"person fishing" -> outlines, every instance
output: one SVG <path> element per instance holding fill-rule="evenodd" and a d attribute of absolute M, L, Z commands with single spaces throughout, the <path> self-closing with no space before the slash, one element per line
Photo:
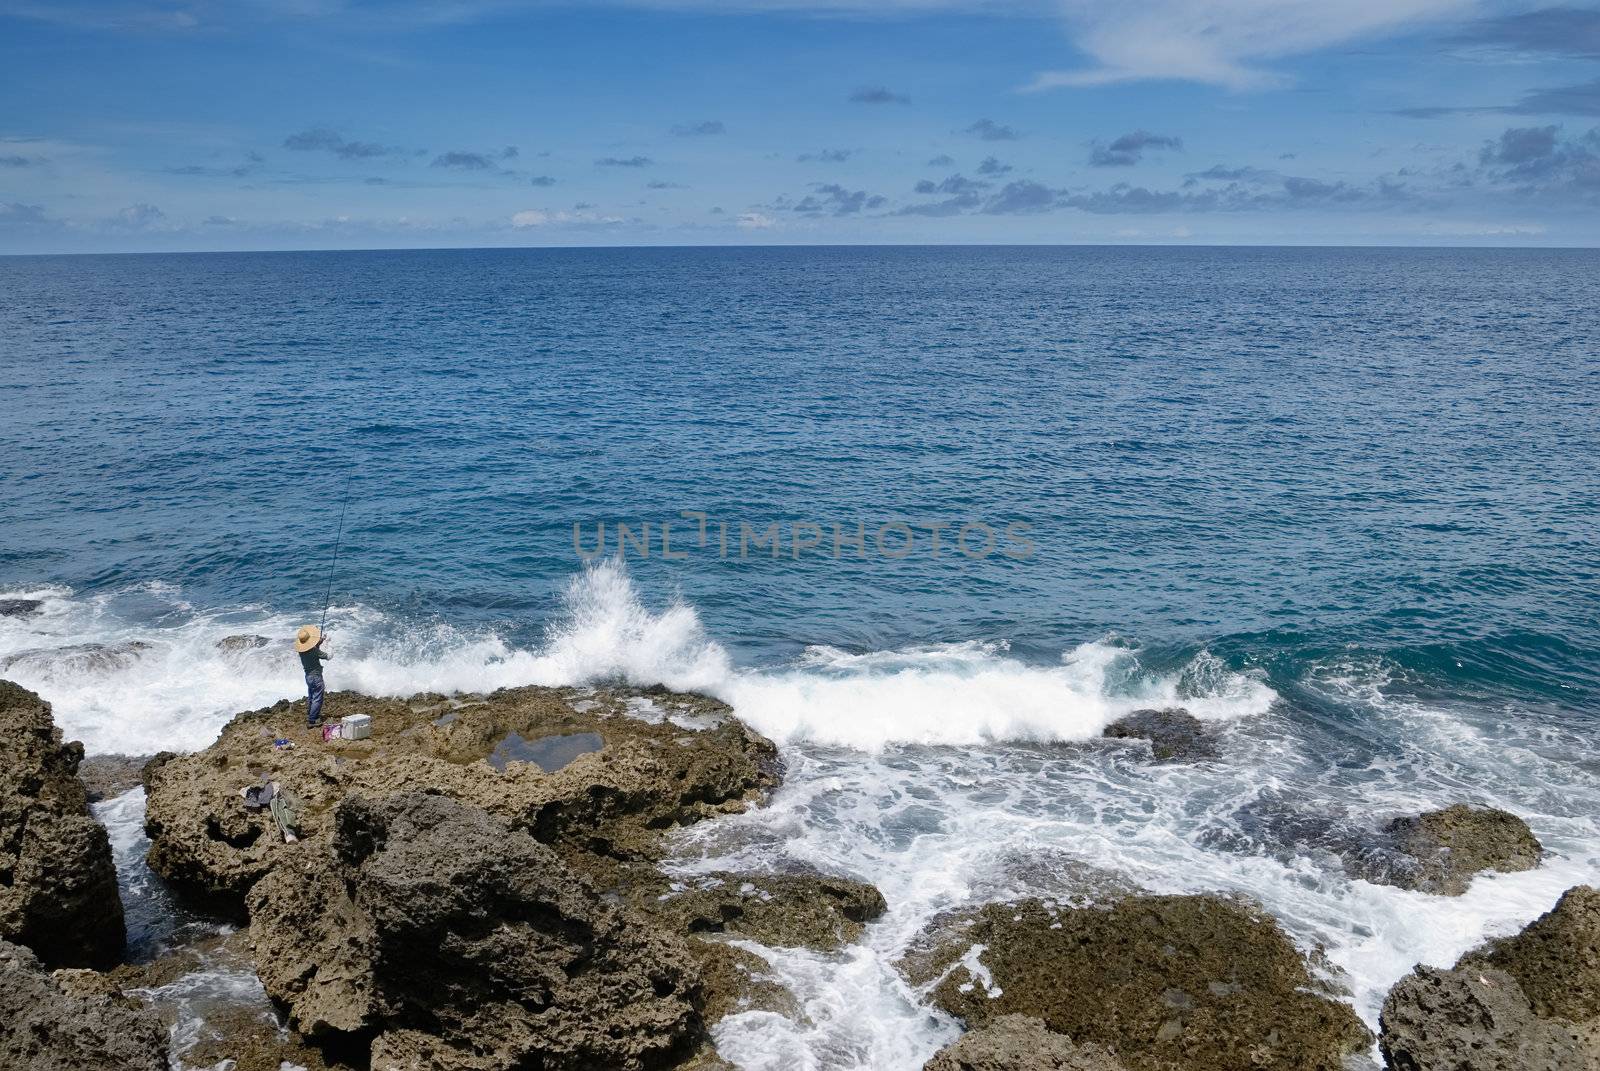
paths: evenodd
<path fill-rule="evenodd" d="M 297 631 L 295 648 L 300 658 L 306 681 L 308 694 L 307 726 L 313 729 L 320 724 L 325 690 L 322 672 L 322 663 L 332 658 L 323 648 L 326 641 L 325 629 L 334 578 L 337 568 L 350 492 L 351 477 L 346 476 L 332 560 L 329 570 L 321 621 L 318 625 L 304 625 Z"/>
<path fill-rule="evenodd" d="M 307 727 L 314 728 L 321 723 L 321 714 L 325 693 L 322 664 L 333 657 L 323 648 L 326 637 L 321 627 L 316 625 L 304 625 L 296 632 L 295 649 L 301 660 L 308 691 Z"/>

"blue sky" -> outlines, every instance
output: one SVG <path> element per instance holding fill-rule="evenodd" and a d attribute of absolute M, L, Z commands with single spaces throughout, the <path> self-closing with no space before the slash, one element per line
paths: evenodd
<path fill-rule="evenodd" d="M 0 1 L 0 252 L 611 244 L 1075 242 L 1600 245 L 1600 9 L 1460 0 L 726 0 L 358 2 L 354 0 Z"/>

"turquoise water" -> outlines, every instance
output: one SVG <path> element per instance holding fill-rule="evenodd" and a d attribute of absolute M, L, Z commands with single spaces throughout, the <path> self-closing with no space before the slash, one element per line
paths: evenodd
<path fill-rule="evenodd" d="M 770 811 L 685 836 L 683 867 L 817 862 L 872 878 L 890 898 L 891 914 L 845 962 L 775 952 L 775 970 L 818 1008 L 809 1025 L 737 1016 L 721 1032 L 743 1066 L 914 1067 L 951 1028 L 899 989 L 886 965 L 931 912 L 987 895 L 1039 891 L 1077 865 L 1103 866 L 1154 888 L 1229 888 L 1261 897 L 1303 942 L 1325 944 L 1356 1007 L 1371 1019 L 1385 987 L 1420 958 L 1438 962 L 1549 907 L 1564 886 L 1600 875 L 1600 539 L 1600 327 L 1594 251 L 886 248 L 854 249 L 495 251 L 0 258 L 0 597 L 42 598 L 39 614 L 0 620 L 0 671 L 42 691 L 92 751 L 204 746 L 230 712 L 298 693 L 297 667 L 279 646 L 218 651 L 225 634 L 285 635 L 319 615 L 345 489 L 349 513 L 332 593 L 330 686 L 392 692 L 624 678 L 714 691 L 786 747 L 791 782 Z M 1348 879 L 1324 851 L 1259 816 L 1283 811 L 1367 827 L 1397 812 L 1461 800 L 1502 805 L 1526 816 L 1553 854 L 1539 872 L 1483 879 L 1460 901 L 1420 896 Z M 1225 759 L 1214 767 L 1153 770 L 1123 752 L 1071 749 L 1122 711 L 1167 701 L 1187 705 L 1222 733 Z M 579 552 L 620 523 L 651 531 L 650 552 L 587 571 Z M 752 541 L 776 522 L 779 553 Z"/>

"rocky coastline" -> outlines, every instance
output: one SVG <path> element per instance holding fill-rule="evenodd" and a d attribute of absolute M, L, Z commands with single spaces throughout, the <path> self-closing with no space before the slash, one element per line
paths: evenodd
<path fill-rule="evenodd" d="M 147 996 L 203 964 L 225 963 L 258 981 L 277 1017 L 240 1015 L 185 1058 L 250 1071 L 585 1069 L 713 1071 L 730 1067 L 716 1052 L 711 1028 L 736 1010 L 804 1016 L 743 943 L 829 952 L 853 944 L 888 907 L 880 891 L 852 877 L 801 870 L 671 877 L 663 867 L 672 831 L 762 805 L 783 780 L 780 752 L 713 698 L 663 690 L 516 688 L 487 694 L 383 699 L 337 692 L 329 707 L 372 717 L 371 738 L 327 741 L 304 725 L 303 701 L 237 714 L 208 749 L 191 754 L 89 759 L 65 741 L 42 697 L 0 681 L 0 1065 L 44 1071 L 168 1067 L 174 1031 Z M 1341 1071 L 1368 1065 L 1375 1050 L 1391 1071 L 1600 1071 L 1600 891 L 1580 885 L 1523 931 L 1468 953 L 1450 970 L 1419 966 L 1389 992 L 1377 1037 L 1361 1023 L 1316 952 L 1301 950 L 1258 904 L 1224 895 L 1156 895 L 1110 883 L 1088 903 L 1027 899 L 974 905 L 934 921 L 898 963 L 909 992 L 966 1031 L 927 1062 L 927 1071 Z M 1543 850 L 1524 823 L 1507 813 L 1462 805 L 1360 825 L 1316 822 L 1289 809 L 1259 816 L 1264 841 L 1330 850 L 1353 876 L 1443 897 L 1464 894 L 1475 873 L 1536 868 Z M 219 919 L 217 934 L 142 963 L 123 962 L 123 917 L 109 843 L 88 804 L 143 784 L 149 868 L 188 904 Z M 1184 710 L 1141 711 L 1107 729 L 1108 747 L 1143 747 L 1155 763 L 1217 761 L 1219 744 Z M 250 807 L 244 792 L 270 786 L 293 807 Z"/>

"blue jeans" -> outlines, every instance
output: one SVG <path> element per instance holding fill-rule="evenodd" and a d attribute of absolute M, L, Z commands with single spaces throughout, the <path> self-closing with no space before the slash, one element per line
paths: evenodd
<path fill-rule="evenodd" d="M 307 720 L 308 727 L 313 727 L 319 723 L 320 719 L 324 696 L 324 682 L 322 676 L 306 676 L 309 700 Z"/>

